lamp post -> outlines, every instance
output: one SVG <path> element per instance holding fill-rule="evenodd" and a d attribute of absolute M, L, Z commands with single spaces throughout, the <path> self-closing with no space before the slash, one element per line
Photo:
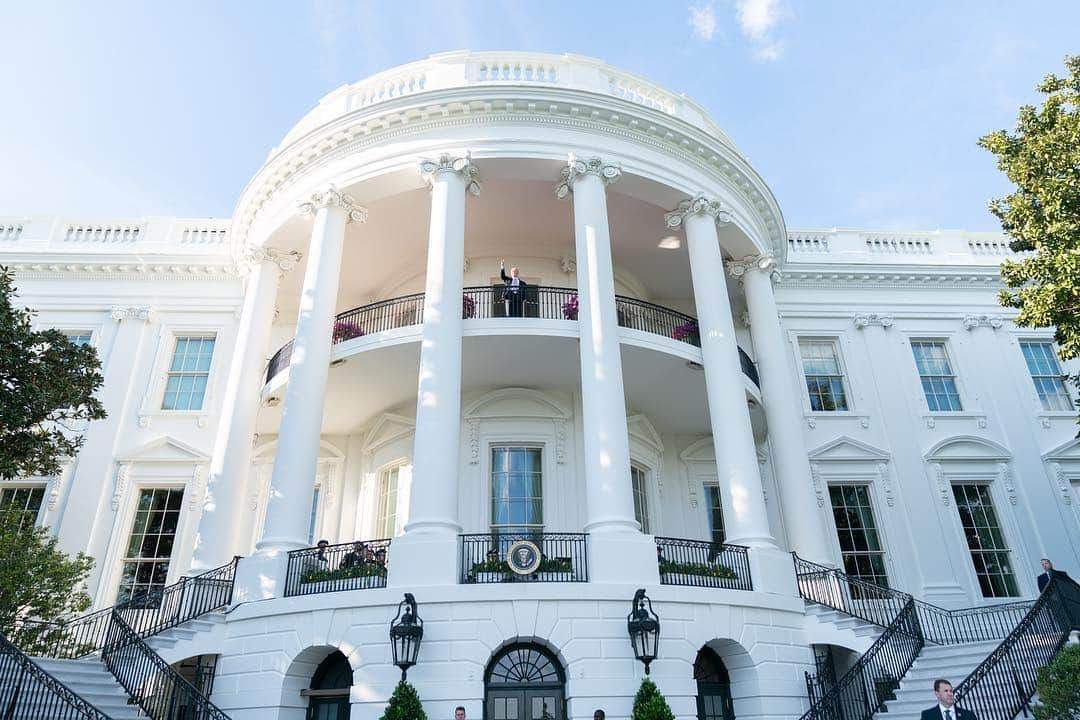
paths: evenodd
<path fill-rule="evenodd" d="M 399 605 L 398 612 L 390 625 L 390 638 L 394 664 L 402 670 L 401 680 L 405 681 L 408 668 L 416 664 L 420 645 L 423 635 L 423 621 L 417 613 L 417 606 L 414 596 L 410 593 L 404 593 L 404 599 Z"/>
<path fill-rule="evenodd" d="M 632 608 L 627 618 L 628 631 L 636 659 L 644 663 L 646 676 L 650 671 L 650 663 L 657 658 L 660 629 L 660 624 L 658 616 L 652 609 L 651 600 L 646 596 L 644 588 L 637 590 L 632 601 Z"/>

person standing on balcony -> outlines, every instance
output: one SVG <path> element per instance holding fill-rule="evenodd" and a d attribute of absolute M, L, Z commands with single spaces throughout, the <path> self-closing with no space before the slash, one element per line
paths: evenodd
<path fill-rule="evenodd" d="M 972 711 L 961 708 L 955 706 L 954 692 L 951 683 L 943 678 L 934 680 L 934 693 L 938 701 L 936 705 L 921 712 L 921 720 L 977 720 L 977 716 Z"/>
<path fill-rule="evenodd" d="M 511 267 L 509 277 L 506 273 L 504 260 L 500 260 L 500 276 L 505 285 L 502 298 L 507 305 L 507 316 L 512 317 L 522 317 L 523 315 L 525 297 L 527 284 L 519 276 L 519 268 Z"/>
<path fill-rule="evenodd" d="M 1069 577 L 1065 571 L 1054 569 L 1051 561 L 1047 558 L 1041 558 L 1041 564 L 1044 572 L 1037 576 L 1037 583 L 1040 594 L 1045 588 L 1054 576 L 1066 578 Z"/>

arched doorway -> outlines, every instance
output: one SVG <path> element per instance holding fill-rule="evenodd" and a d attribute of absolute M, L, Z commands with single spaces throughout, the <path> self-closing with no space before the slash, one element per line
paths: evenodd
<path fill-rule="evenodd" d="M 306 720 L 348 720 L 350 716 L 349 694 L 352 683 L 352 670 L 346 657 L 339 651 L 334 651 L 325 658 L 316 669 L 312 677 L 310 689 L 302 691 L 302 695 L 308 698 L 308 707 Z"/>
<path fill-rule="evenodd" d="M 533 643 L 516 643 L 505 648 L 492 658 L 485 675 L 485 720 L 565 720 L 565 676 L 557 658 L 547 649 Z"/>
<path fill-rule="evenodd" d="M 706 646 L 698 652 L 694 665 L 694 678 L 697 684 L 697 702 L 698 720 L 735 720 L 734 706 L 729 675 L 723 661 L 716 652 Z"/>

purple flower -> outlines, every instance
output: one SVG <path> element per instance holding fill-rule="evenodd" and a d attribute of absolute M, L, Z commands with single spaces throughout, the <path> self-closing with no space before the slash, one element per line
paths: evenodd
<path fill-rule="evenodd" d="M 578 296 L 576 293 L 571 295 L 567 301 L 562 304 L 561 308 L 564 319 L 569 320 L 578 320 L 579 304 Z"/>
<path fill-rule="evenodd" d="M 692 336 L 698 334 L 698 326 L 695 320 L 691 319 L 674 328 L 671 335 L 673 339 L 681 341 L 686 341 Z"/>
<path fill-rule="evenodd" d="M 333 330 L 332 342 L 337 343 L 363 336 L 365 333 L 361 326 L 354 322 L 346 320 L 337 320 L 334 325 Z"/>

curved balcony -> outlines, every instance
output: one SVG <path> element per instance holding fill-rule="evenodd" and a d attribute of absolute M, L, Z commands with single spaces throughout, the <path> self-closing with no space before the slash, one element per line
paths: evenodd
<path fill-rule="evenodd" d="M 470 320 L 515 317 L 576 322 L 578 313 L 577 291 L 573 288 L 527 285 L 520 302 L 520 309 L 503 299 L 504 286 L 465 287 L 462 300 L 463 318 Z M 423 324 L 424 293 L 417 293 L 353 308 L 336 316 L 332 339 L 334 344 L 375 333 Z M 700 348 L 700 337 L 696 319 L 689 315 L 658 305 L 627 297 L 616 295 L 616 309 L 619 326 L 673 339 Z M 293 342 L 289 341 L 276 352 L 269 361 L 265 379 L 267 383 L 289 366 Z M 743 373 L 758 387 L 759 381 L 756 366 L 746 353 L 739 347 L 740 362 Z"/>

